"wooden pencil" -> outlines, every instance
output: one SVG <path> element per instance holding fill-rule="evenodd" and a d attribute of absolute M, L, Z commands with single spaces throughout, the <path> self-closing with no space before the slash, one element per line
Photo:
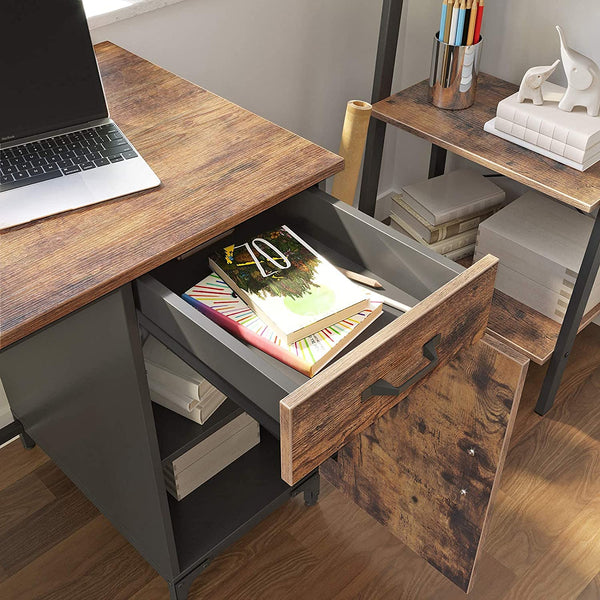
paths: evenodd
<path fill-rule="evenodd" d="M 480 33 L 481 33 L 482 20 L 484 9 L 484 0 L 479 0 L 478 5 L 477 17 L 474 34 L 474 39 L 473 43 L 476 44 L 480 41 L 481 37 Z"/>
<path fill-rule="evenodd" d="M 448 9 L 448 0 L 443 0 L 442 5 L 440 24 L 438 38 L 440 41 L 444 41 L 444 34 L 447 15 Z"/>
<path fill-rule="evenodd" d="M 455 45 L 456 34 L 458 22 L 458 18 L 460 5 L 460 0 L 455 0 L 453 7 L 452 14 L 452 18 L 448 43 L 451 45 Z"/>
<path fill-rule="evenodd" d="M 473 44 L 475 28 L 477 18 L 478 8 L 478 0 L 473 0 L 472 5 L 468 30 L 467 40 L 466 44 L 471 45 Z"/>
<path fill-rule="evenodd" d="M 468 37 L 468 33 L 470 24 L 470 20 L 472 9 L 473 0 L 467 0 L 466 7 L 464 27 L 462 45 L 467 45 Z"/>
<path fill-rule="evenodd" d="M 454 45 L 459 46 L 463 45 L 462 44 L 465 25 L 466 11 L 466 0 L 461 0 L 459 8 L 457 27 L 456 35 Z"/>
<path fill-rule="evenodd" d="M 450 43 L 450 32 L 452 17 L 453 0 L 447 0 L 447 9 L 445 22 L 445 26 L 443 40 L 446 43 Z"/>

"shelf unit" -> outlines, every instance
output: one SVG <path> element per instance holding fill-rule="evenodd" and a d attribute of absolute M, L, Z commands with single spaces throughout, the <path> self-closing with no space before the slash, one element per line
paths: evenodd
<path fill-rule="evenodd" d="M 430 103 L 428 81 L 424 81 L 391 96 L 391 89 L 403 4 L 403 0 L 384 0 L 383 5 L 372 97 L 373 113 L 368 132 L 360 195 L 359 208 L 370 215 L 374 214 L 381 166 L 386 126 L 393 125 L 432 143 L 429 178 L 444 173 L 447 150 L 459 155 L 546 194 L 585 213 L 591 213 L 600 206 L 600 163 L 582 173 L 485 132 L 482 125 L 494 116 L 498 102 L 516 91 L 517 86 L 487 74 L 479 74 L 476 101 L 471 108 L 455 111 L 437 109 Z M 542 415 L 551 410 L 576 335 L 600 313 L 600 304 L 584 315 L 585 308 L 600 265 L 600 217 L 596 219 L 562 326 L 534 310 L 499 292 L 495 294 L 489 322 L 490 333 L 540 364 L 550 362 L 535 411 Z"/>

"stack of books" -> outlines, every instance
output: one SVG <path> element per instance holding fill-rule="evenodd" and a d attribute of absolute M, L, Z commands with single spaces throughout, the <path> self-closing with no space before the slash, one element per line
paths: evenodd
<path fill-rule="evenodd" d="M 470 169 L 460 169 L 413 185 L 405 186 L 399 195 L 394 196 L 390 215 L 392 227 L 414 239 L 428 248 L 453 260 L 474 254 L 478 225 L 505 205 L 505 192 L 487 178 Z"/>
<path fill-rule="evenodd" d="M 529 102 L 519 103 L 517 93 L 505 99 L 498 104 L 496 117 L 485 124 L 484 130 L 493 134 L 581 171 L 585 171 L 600 160 L 600 118 L 588 116 L 584 108 L 575 108 L 571 113 L 558 109 L 558 101 L 551 101 L 546 98 L 560 98 L 566 89 L 546 81 L 543 85 L 544 105 L 536 106 Z"/>
<path fill-rule="evenodd" d="M 153 336 L 149 336 L 145 342 L 143 348 L 144 358 L 151 399 L 156 403 L 200 424 L 204 424 L 215 411 L 225 400 L 226 396 L 212 385 Z"/>
<path fill-rule="evenodd" d="M 163 462 L 163 470 L 167 491 L 178 500 L 181 500 L 260 443 L 260 425 L 231 401 L 227 401 L 204 426 L 198 428 L 193 438 L 183 449 L 169 455 Z"/>
<path fill-rule="evenodd" d="M 182 298 L 231 333 L 304 374 L 311 377 L 326 364 L 382 313 L 382 302 L 370 300 L 371 293 L 348 279 L 288 227 L 282 226 L 240 243 L 221 248 L 210 256 L 209 265 L 214 271 L 184 293 Z"/>
<path fill-rule="evenodd" d="M 534 191 L 530 191 L 488 219 L 480 226 L 475 255 L 475 261 L 489 253 L 500 259 L 496 280 L 496 288 L 559 323 L 563 321 L 593 225 L 593 219 Z M 597 278 L 593 287 L 586 311 L 600 303 L 600 286 Z"/>

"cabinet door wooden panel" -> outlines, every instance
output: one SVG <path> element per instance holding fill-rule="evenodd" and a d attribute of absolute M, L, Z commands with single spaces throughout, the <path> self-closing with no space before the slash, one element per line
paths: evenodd
<path fill-rule="evenodd" d="M 488 255 L 425 299 L 410 311 L 395 320 L 320 374 L 295 390 L 280 402 L 281 464 L 282 478 L 290 485 L 300 480 L 342 447 L 348 440 L 367 427 L 410 393 L 410 388 L 397 395 L 376 395 L 368 399 L 362 398 L 362 392 L 381 378 L 393 386 L 400 386 L 431 364 L 424 346 L 438 335 L 436 365 L 443 365 L 464 347 L 468 347 L 482 336 L 488 321 L 498 260 Z"/>
<path fill-rule="evenodd" d="M 324 463 L 320 470 L 332 483 L 412 549 L 466 592 L 470 587 L 492 500 L 498 485 L 529 361 L 508 347 L 486 335 L 480 342 L 463 350 L 444 367 L 438 369 L 412 391 L 409 397 L 394 407 L 346 445 L 335 458 Z"/>

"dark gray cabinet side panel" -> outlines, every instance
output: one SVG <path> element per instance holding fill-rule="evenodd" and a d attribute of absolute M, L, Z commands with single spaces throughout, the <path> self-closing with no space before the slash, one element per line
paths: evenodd
<path fill-rule="evenodd" d="M 12 411 L 35 441 L 164 578 L 173 579 L 178 573 L 175 545 L 160 463 L 158 447 L 144 371 L 131 287 L 125 286 L 6 349 L 0 355 L 0 373 Z"/>

